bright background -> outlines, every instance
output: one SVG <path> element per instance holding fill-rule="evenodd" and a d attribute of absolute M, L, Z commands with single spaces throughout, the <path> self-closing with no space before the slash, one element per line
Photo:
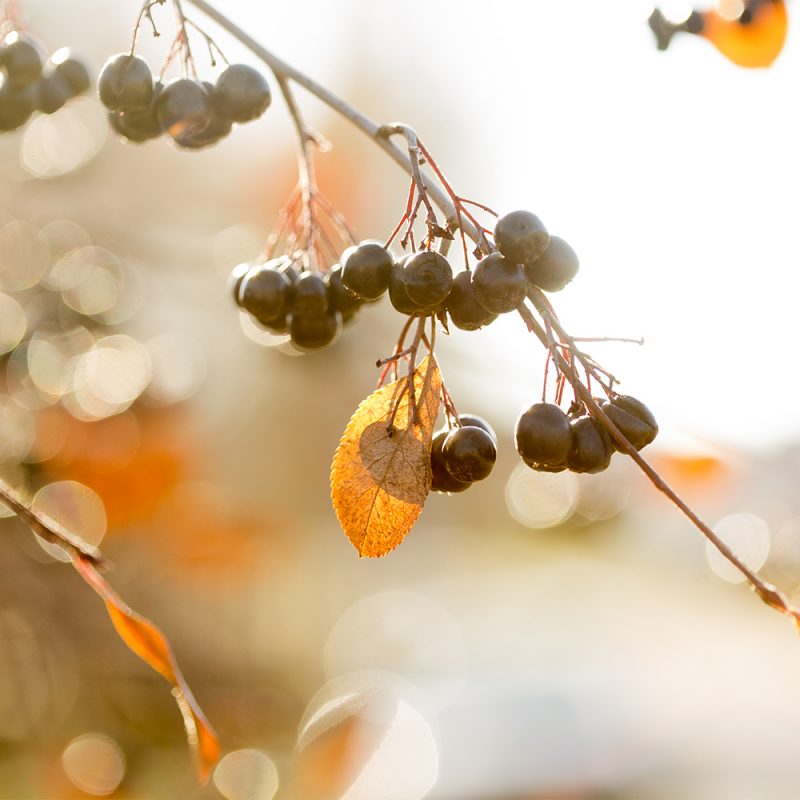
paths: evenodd
<path fill-rule="evenodd" d="M 542 350 L 510 315 L 478 334 L 458 332 L 442 344 L 441 363 L 459 407 L 488 417 L 500 434 L 500 457 L 492 477 L 460 497 L 431 497 L 418 525 L 396 552 L 377 562 L 358 560 L 330 511 L 327 477 L 331 454 L 351 412 L 375 384 L 374 360 L 390 352 L 402 320 L 384 304 L 365 310 L 333 349 L 296 359 L 248 339 L 227 294 L 226 276 L 237 262 L 255 258 L 295 177 L 290 124 L 278 98 L 266 116 L 206 152 L 180 153 L 161 141 L 134 148 L 109 137 L 99 105 L 87 99 L 0 141 L 0 292 L 23 309 L 27 332 L 0 385 L 0 473 L 83 534 L 91 531 L 118 566 L 109 579 L 131 605 L 163 626 L 230 756 L 207 789 L 196 788 L 168 689 L 117 642 L 95 598 L 12 522 L 3 522 L 0 565 L 0 797 L 229 798 L 312 798 L 521 800 L 525 798 L 795 798 L 800 772 L 794 740 L 800 715 L 800 648 L 790 624 L 765 608 L 706 550 L 698 533 L 619 456 L 602 476 L 541 476 L 519 467 L 511 439 L 516 415 L 541 392 Z M 642 3 L 557 2 L 251 3 L 231 0 L 224 8 L 241 27 L 378 120 L 412 123 L 459 192 L 499 209 L 530 208 L 580 253 L 581 274 L 553 301 L 568 331 L 581 336 L 644 336 L 646 345 L 599 344 L 588 349 L 654 410 L 662 428 L 647 456 L 765 578 L 800 600 L 800 415 L 794 326 L 800 252 L 795 222 L 800 118 L 796 111 L 800 49 L 793 29 L 783 55 L 769 71 L 740 71 L 701 40 L 677 38 L 667 53 L 656 52 Z M 407 179 L 359 134 L 299 91 L 308 119 L 335 144 L 318 162 L 321 186 L 366 239 L 389 234 L 405 203 Z M 137 4 L 30 2 L 23 7 L 31 26 L 52 49 L 70 43 L 99 63 L 127 46 Z M 81 329 L 52 302 L 82 307 L 95 295 L 59 288 L 66 243 L 103 248 L 103 275 L 125 275 L 111 310 Z M 73 390 L 63 375 L 87 354 L 111 365 L 106 384 Z M 142 36 L 142 51 L 155 66 L 163 55 L 172 16 L 156 9 L 165 37 Z M 251 58 L 220 33 L 219 41 L 231 60 Z"/>

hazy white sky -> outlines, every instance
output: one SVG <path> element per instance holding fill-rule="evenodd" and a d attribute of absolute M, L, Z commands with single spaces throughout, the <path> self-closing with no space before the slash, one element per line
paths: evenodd
<path fill-rule="evenodd" d="M 466 0 L 408 0 L 402 4 L 361 0 L 270 5 L 230 0 L 228 13 L 279 53 L 342 92 L 360 69 L 386 74 L 386 92 L 412 80 L 418 84 L 419 117 L 431 124 L 440 150 L 449 124 L 459 147 L 438 154 L 451 173 L 475 182 L 459 188 L 504 211 L 526 206 L 540 215 L 552 232 L 568 238 L 581 256 L 582 270 L 573 285 L 553 300 L 572 334 L 645 336 L 646 346 L 600 345 L 591 348 L 596 357 L 657 411 L 665 432 L 751 446 L 776 446 L 800 438 L 800 405 L 793 396 L 800 386 L 796 364 L 800 256 L 797 215 L 800 174 L 800 44 L 792 29 L 783 55 L 769 71 L 746 71 L 733 66 L 702 40 L 683 37 L 666 53 L 657 52 L 645 20 L 651 6 L 641 2 Z M 512 414 L 539 392 L 541 370 L 537 347 L 514 323 L 494 326 L 481 336 L 481 347 L 494 348 L 481 360 L 497 394 Z M 404 86 L 402 112 L 417 124 Z"/>

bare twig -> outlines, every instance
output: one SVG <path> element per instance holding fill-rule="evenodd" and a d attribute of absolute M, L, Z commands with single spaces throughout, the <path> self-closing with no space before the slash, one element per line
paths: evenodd
<path fill-rule="evenodd" d="M 0 501 L 4 504 L 36 534 L 45 540 L 64 549 L 72 558 L 81 557 L 98 567 L 108 567 L 108 563 L 97 548 L 89 544 L 49 517 L 38 512 L 34 512 L 23 500 L 20 495 L 5 482 L 0 479 Z"/>

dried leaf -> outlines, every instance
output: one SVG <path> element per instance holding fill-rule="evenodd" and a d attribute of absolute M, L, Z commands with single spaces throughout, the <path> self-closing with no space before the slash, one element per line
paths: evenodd
<path fill-rule="evenodd" d="M 168 640 L 156 625 L 127 606 L 87 559 L 77 557 L 72 561 L 79 574 L 102 598 L 116 630 L 123 642 L 137 655 L 174 686 L 173 693 L 183 717 L 188 741 L 197 757 L 199 778 L 203 783 L 207 781 L 211 770 L 219 759 L 221 751 L 216 735 L 194 697 L 180 670 Z"/>
<path fill-rule="evenodd" d="M 430 489 L 430 451 L 433 427 L 439 410 L 441 379 L 435 359 L 428 355 L 414 373 L 414 390 L 418 419 L 414 425 L 407 378 L 403 378 L 379 389 L 362 402 L 349 422 L 334 456 L 331 473 L 332 496 L 334 508 L 344 531 L 361 556 L 379 557 L 395 548 L 415 523 Z M 391 432 L 387 428 L 395 406 L 397 410 Z"/>

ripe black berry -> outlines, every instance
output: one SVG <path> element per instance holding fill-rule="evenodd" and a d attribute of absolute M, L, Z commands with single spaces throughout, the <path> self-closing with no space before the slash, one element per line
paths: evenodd
<path fill-rule="evenodd" d="M 467 426 L 452 429 L 445 439 L 442 446 L 442 453 L 445 467 L 451 477 L 463 482 L 472 482 L 484 479 L 490 474 L 496 459 L 496 446 L 492 436 L 483 429 L 477 427 Z"/>
<path fill-rule="evenodd" d="M 636 450 L 640 450 L 654 440 L 658 432 L 658 425 L 654 416 L 644 403 L 631 396 L 621 395 L 602 405 L 602 409 L 614 424 L 633 446 Z M 617 450 L 621 449 L 615 445 Z"/>
<path fill-rule="evenodd" d="M 492 253 L 479 262 L 473 271 L 472 281 L 476 300 L 489 312 L 497 314 L 513 311 L 524 301 L 528 287 L 524 269 L 520 264 L 512 262 L 499 253 Z"/>
<path fill-rule="evenodd" d="M 525 265 L 525 272 L 528 280 L 531 284 L 549 292 L 560 291 L 574 278 L 579 269 L 579 262 L 576 253 L 568 243 L 559 237 L 551 236 L 547 250 L 536 260 Z"/>
<path fill-rule="evenodd" d="M 0 47 L 0 60 L 6 71 L 6 79 L 11 87 L 18 89 L 29 86 L 39 79 L 42 73 L 43 65 L 43 54 L 41 48 L 33 39 L 16 31 L 12 32 L 6 35 Z"/>
<path fill-rule="evenodd" d="M 37 94 L 34 86 L 17 89 L 13 88 L 8 82 L 3 82 L 0 86 L 0 132 L 8 132 L 18 128 L 27 122 L 35 108 Z"/>
<path fill-rule="evenodd" d="M 491 323 L 496 319 L 497 315 L 486 310 L 476 299 L 472 279 L 472 271 L 462 271 L 454 277 L 452 286 L 446 301 L 446 309 L 454 325 L 463 330 L 473 331 Z"/>
<path fill-rule="evenodd" d="M 43 114 L 50 114 L 54 113 L 64 106 L 67 101 L 72 97 L 72 92 L 68 84 L 61 76 L 56 73 L 50 72 L 41 78 L 41 79 L 36 85 L 37 107 Z"/>
<path fill-rule="evenodd" d="M 239 304 L 264 324 L 274 321 L 286 312 L 290 305 L 292 286 L 288 279 L 268 261 L 267 264 L 257 265 L 247 272 L 240 284 L 239 293 Z"/>
<path fill-rule="evenodd" d="M 318 272 L 303 271 L 294 285 L 294 294 L 292 302 L 292 313 L 307 316 L 324 314 L 328 310 L 329 304 L 328 292 L 323 277 Z"/>
<path fill-rule="evenodd" d="M 306 315 L 292 312 L 288 316 L 288 327 L 292 342 L 296 346 L 302 350 L 313 350 L 320 349 L 332 343 L 342 330 L 342 317 L 339 312 L 329 311 L 324 313 Z"/>
<path fill-rule="evenodd" d="M 583 416 L 571 421 L 571 425 L 573 436 L 572 444 L 567 457 L 567 465 L 572 471 L 580 473 L 595 473 L 605 470 L 609 465 L 614 449 L 608 433 L 596 420 L 588 416 Z"/>
<path fill-rule="evenodd" d="M 49 59 L 49 71 L 59 76 L 69 87 L 73 97 L 78 95 L 88 90 L 91 83 L 89 72 L 85 64 L 68 48 L 59 48 Z"/>
<path fill-rule="evenodd" d="M 391 274 L 388 287 L 388 292 L 391 304 L 399 312 L 411 316 L 419 316 L 429 313 L 426 309 L 413 302 L 409 297 L 406 290 L 404 265 L 412 255 L 407 255 L 394 264 Z"/>
<path fill-rule="evenodd" d="M 244 262 L 236 266 L 231 272 L 228 279 L 228 285 L 229 291 L 237 305 L 240 305 L 240 290 L 241 284 L 245 276 L 255 265 L 249 262 Z"/>
<path fill-rule="evenodd" d="M 208 124 L 201 130 L 195 130 L 174 136 L 174 142 L 183 149 L 200 149 L 215 144 L 230 133 L 232 126 L 232 121 L 218 110 L 213 101 L 212 93 L 214 89 L 213 85 L 205 81 L 201 84 L 212 99 L 211 106 L 211 114 Z"/>
<path fill-rule="evenodd" d="M 245 64 L 234 64 L 227 67 L 218 78 L 213 94 L 214 106 L 225 116 L 235 122 L 246 122 L 257 118 L 263 114 L 271 103 L 271 91 L 269 85 L 261 72 Z"/>
<path fill-rule="evenodd" d="M 141 143 L 161 136 L 162 132 L 156 113 L 156 102 L 163 88 L 162 82 L 157 82 L 153 88 L 153 94 L 149 106 L 143 109 L 120 112 L 114 111 L 109 112 L 109 122 L 113 130 L 131 143 Z"/>
<path fill-rule="evenodd" d="M 557 405 L 542 402 L 533 405 L 522 414 L 517 421 L 515 433 L 517 451 L 525 463 L 534 469 L 553 468 L 563 469 L 572 444 L 572 431 L 568 417 Z"/>
<path fill-rule="evenodd" d="M 447 259 L 442 255 L 433 251 L 422 251 L 414 254 L 404 262 L 404 283 L 406 292 L 411 302 L 426 308 L 435 308 L 445 301 L 452 287 L 453 279 L 452 269 Z"/>
<path fill-rule="evenodd" d="M 543 254 L 547 247 L 549 240 L 549 235 L 545 227 L 539 218 L 531 212 L 520 210 L 505 215 L 497 221 L 494 231 L 495 243 L 502 254 L 512 262 L 521 264 L 533 262 Z"/>
<path fill-rule="evenodd" d="M 117 55 L 108 60 L 102 69 L 98 78 L 97 86 L 100 100 L 107 108 L 117 111 L 126 111 L 144 109 L 149 105 L 153 95 L 153 80 L 151 72 L 146 62 L 137 56 L 125 53 Z"/>
<path fill-rule="evenodd" d="M 342 281 L 345 287 L 361 299 L 369 301 L 377 300 L 387 290 L 393 266 L 393 257 L 379 242 L 367 241 L 345 250 L 340 261 L 342 270 Z"/>
<path fill-rule="evenodd" d="M 342 281 L 341 268 L 339 264 L 335 264 L 326 275 L 325 279 L 328 291 L 330 309 L 341 312 L 345 323 L 351 319 L 362 305 L 362 301 L 345 287 Z"/>
<path fill-rule="evenodd" d="M 446 467 L 442 449 L 445 440 L 450 432 L 447 428 L 434 434 L 431 449 L 431 490 L 446 493 L 455 493 L 464 491 L 470 487 L 473 483 L 456 480 L 450 473 Z"/>
<path fill-rule="evenodd" d="M 466 427 L 466 426 L 477 427 L 483 429 L 492 437 L 493 441 L 497 442 L 497 437 L 495 431 L 487 420 L 475 414 L 463 414 L 459 415 L 459 425 Z"/>
<path fill-rule="evenodd" d="M 188 141 L 205 131 L 211 121 L 212 114 L 211 99 L 204 86 L 197 81 L 181 78 L 172 81 L 164 86 L 155 103 L 156 115 L 162 130 L 180 145 L 184 141 Z"/>

